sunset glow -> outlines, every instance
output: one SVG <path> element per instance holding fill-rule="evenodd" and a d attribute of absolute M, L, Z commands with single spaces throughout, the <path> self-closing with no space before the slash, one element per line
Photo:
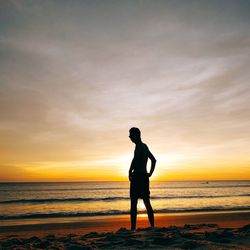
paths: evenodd
<path fill-rule="evenodd" d="M 130 164 L 133 157 L 134 145 L 128 137 L 128 130 L 134 125 L 142 130 L 142 140 L 147 144 L 157 160 L 156 169 L 151 179 L 156 181 L 195 180 L 250 180 L 250 47 L 249 30 L 250 18 L 248 5 L 243 1 L 154 1 L 73 1 L 69 4 L 62 4 L 63 1 L 14 1 L 1 2 L 0 51 L 0 182 L 21 181 L 127 181 Z"/>

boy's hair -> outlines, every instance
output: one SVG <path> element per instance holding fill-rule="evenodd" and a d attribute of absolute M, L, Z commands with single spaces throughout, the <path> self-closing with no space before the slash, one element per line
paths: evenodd
<path fill-rule="evenodd" d="M 130 134 L 137 136 L 135 137 L 140 137 L 141 136 L 141 132 L 140 132 L 139 128 L 133 127 L 129 130 Z"/>

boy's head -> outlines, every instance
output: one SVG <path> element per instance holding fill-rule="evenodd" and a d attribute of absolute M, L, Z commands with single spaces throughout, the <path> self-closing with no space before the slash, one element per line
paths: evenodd
<path fill-rule="evenodd" d="M 133 143 L 140 141 L 141 139 L 141 133 L 139 129 L 140 128 L 132 127 L 129 131 L 129 136 L 132 142 L 135 142 Z"/>

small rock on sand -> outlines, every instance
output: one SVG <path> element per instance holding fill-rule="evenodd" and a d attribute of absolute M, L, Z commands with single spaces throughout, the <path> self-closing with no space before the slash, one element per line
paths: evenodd
<path fill-rule="evenodd" d="M 71 245 L 66 247 L 65 250 L 92 250 L 92 248 L 93 247 L 80 245 L 74 244 Z"/>

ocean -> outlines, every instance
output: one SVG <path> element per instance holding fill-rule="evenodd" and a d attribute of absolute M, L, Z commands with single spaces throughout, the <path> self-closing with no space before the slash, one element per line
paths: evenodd
<path fill-rule="evenodd" d="M 0 183 L 0 222 L 3 224 L 9 220 L 18 221 L 26 219 L 61 218 L 79 217 L 108 215 L 129 214 L 130 203 L 129 192 L 129 182 L 79 182 L 75 183 L 66 182 L 62 183 Z M 187 212 L 208 211 L 222 211 L 245 210 L 250 210 L 250 181 L 208 181 L 210 182 L 198 181 L 186 182 L 150 182 L 151 198 L 151 202 L 155 213 Z M 138 202 L 138 213 L 146 213 L 142 200 Z"/>

